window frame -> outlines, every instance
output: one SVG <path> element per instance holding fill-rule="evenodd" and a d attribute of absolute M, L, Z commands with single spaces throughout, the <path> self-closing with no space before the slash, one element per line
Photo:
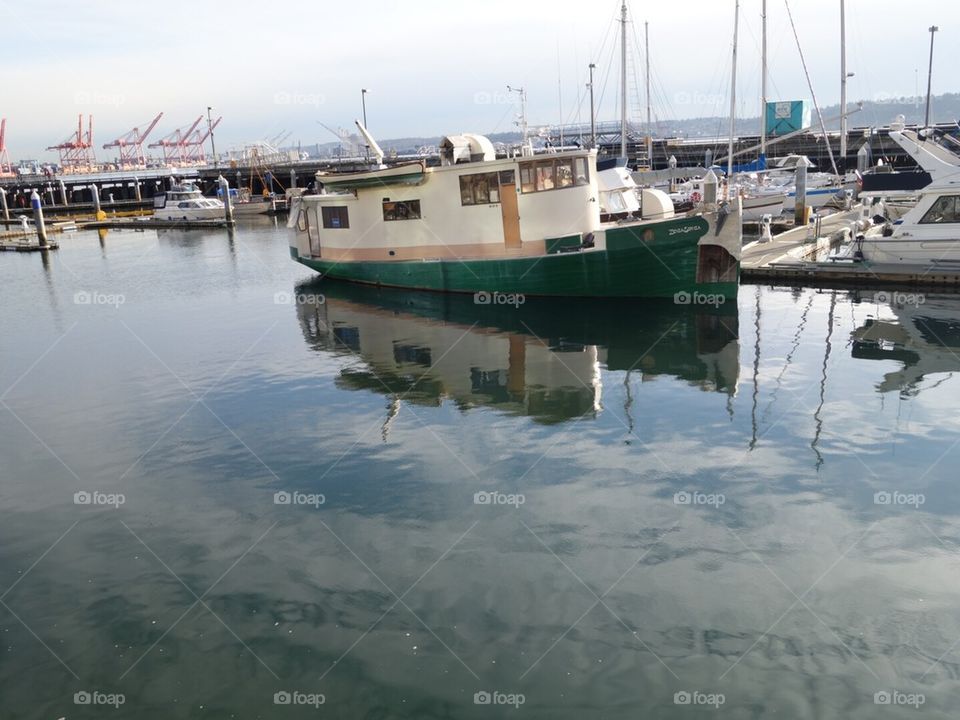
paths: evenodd
<path fill-rule="evenodd" d="M 349 214 L 347 206 L 321 205 L 321 222 L 323 229 L 349 229 Z M 336 216 L 338 224 L 334 224 L 334 211 Z"/>
<path fill-rule="evenodd" d="M 960 224 L 960 195 L 943 195 L 937 199 L 934 203 L 924 214 L 917 224 L 926 225 L 937 225 Z M 938 204 L 945 199 L 953 201 L 952 220 L 934 220 L 928 219 L 937 209 Z M 941 214 L 945 216 L 947 211 L 942 211 Z"/>
<path fill-rule="evenodd" d="M 422 216 L 421 203 L 420 199 L 416 199 L 393 201 L 385 199 L 382 203 L 383 220 L 386 222 L 416 220 L 421 220 Z M 400 206 L 406 208 L 405 215 L 401 216 Z M 392 212 L 394 217 L 388 217 L 388 212 Z"/>
<path fill-rule="evenodd" d="M 528 194 L 553 191 L 575 187 L 583 187 L 590 184 L 590 171 L 586 156 L 574 156 L 570 157 L 539 158 L 521 161 L 519 165 L 520 182 L 519 187 L 521 193 Z M 571 169 L 572 174 L 568 179 L 566 184 L 560 184 L 561 168 Z M 548 176 L 539 171 L 549 169 L 549 181 L 552 187 L 541 187 Z"/>

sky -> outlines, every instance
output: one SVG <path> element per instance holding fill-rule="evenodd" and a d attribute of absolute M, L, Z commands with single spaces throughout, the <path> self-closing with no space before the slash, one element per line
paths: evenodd
<path fill-rule="evenodd" d="M 507 85 L 526 89 L 528 122 L 534 129 L 559 122 L 590 122 L 586 90 L 588 63 L 594 62 L 598 121 L 617 119 L 619 0 L 486 0 L 481 3 L 426 0 L 343 2 L 195 2 L 132 3 L 110 0 L 88 3 L 35 0 L 29 4 L 0 0 L 4 40 L 0 55 L 0 117 L 7 117 L 7 147 L 12 158 L 55 159 L 45 148 L 65 140 L 75 130 L 78 114 L 94 114 L 94 138 L 98 160 L 109 160 L 115 153 L 100 146 L 164 113 L 149 141 L 154 141 L 206 114 L 207 105 L 224 118 L 215 134 L 218 152 L 290 132 L 288 143 L 310 144 L 336 140 L 324 126 L 350 128 L 361 115 L 361 88 L 366 88 L 368 126 L 376 138 L 511 131 L 518 107 Z M 735 0 L 688 0 L 682 4 L 628 0 L 629 114 L 639 122 L 645 117 L 643 73 L 644 21 L 649 23 L 653 113 L 656 121 L 728 114 Z M 925 91 L 931 25 L 938 24 L 934 62 L 933 93 L 957 92 L 953 69 L 960 64 L 960 5 L 952 0 L 917 0 L 906 7 L 901 0 L 847 0 L 849 102 L 911 96 Z M 838 102 L 840 93 L 839 0 L 789 0 L 816 97 L 821 106 Z M 769 100 L 811 98 L 783 0 L 768 0 Z M 759 116 L 761 0 L 741 0 L 737 114 L 746 117 Z"/>

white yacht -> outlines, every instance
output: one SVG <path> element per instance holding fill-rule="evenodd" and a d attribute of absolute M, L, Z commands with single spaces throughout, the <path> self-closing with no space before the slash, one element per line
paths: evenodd
<path fill-rule="evenodd" d="M 218 199 L 205 197 L 195 184 L 188 182 L 172 185 L 170 189 L 164 193 L 160 193 L 154 196 L 154 218 L 166 220 L 195 220 L 222 219 L 224 215 L 224 203 Z"/>
<path fill-rule="evenodd" d="M 960 174 L 935 183 L 920 191 L 916 205 L 906 213 L 898 223 L 884 225 L 866 234 L 863 239 L 860 249 L 864 260 L 873 263 L 889 263 L 901 265 L 915 265 L 930 270 L 950 268 L 954 270 L 960 269 Z"/>

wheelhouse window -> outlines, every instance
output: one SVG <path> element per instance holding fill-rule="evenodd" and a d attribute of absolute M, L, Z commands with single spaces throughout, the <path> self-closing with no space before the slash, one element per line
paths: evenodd
<path fill-rule="evenodd" d="M 345 229 L 349 228 L 348 208 L 345 206 L 325 206 L 321 207 L 322 225 L 324 229 Z"/>
<path fill-rule="evenodd" d="M 383 217 L 384 221 L 410 220 L 416 220 L 421 219 L 420 200 L 396 201 L 390 201 L 385 199 L 383 202 Z"/>
<path fill-rule="evenodd" d="M 583 157 L 568 158 L 539 159 L 520 163 L 520 188 L 523 193 L 539 192 L 570 187 L 587 185 L 589 181 L 589 174 L 587 158 Z"/>
<path fill-rule="evenodd" d="M 920 221 L 921 224 L 945 224 L 960 223 L 960 196 L 943 196 L 938 198 L 928 211 L 924 215 Z"/>
<path fill-rule="evenodd" d="M 500 202 L 500 184 L 499 177 L 500 173 L 492 172 L 488 173 L 477 173 L 459 176 L 461 197 L 461 202 L 463 206 L 490 204 L 496 204 Z"/>

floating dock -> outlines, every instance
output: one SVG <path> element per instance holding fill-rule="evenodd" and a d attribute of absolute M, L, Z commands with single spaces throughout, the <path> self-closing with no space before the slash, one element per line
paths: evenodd
<path fill-rule="evenodd" d="M 775 236 L 771 242 L 752 242 L 744 247 L 741 262 L 741 276 L 744 281 L 801 286 L 845 287 L 919 286 L 960 288 L 960 263 L 936 262 L 925 265 L 882 264 L 858 261 L 851 259 L 817 260 L 850 236 L 850 227 L 862 217 L 858 209 L 840 212 L 822 219 L 819 234 L 815 232 L 813 225 L 799 227 Z"/>

